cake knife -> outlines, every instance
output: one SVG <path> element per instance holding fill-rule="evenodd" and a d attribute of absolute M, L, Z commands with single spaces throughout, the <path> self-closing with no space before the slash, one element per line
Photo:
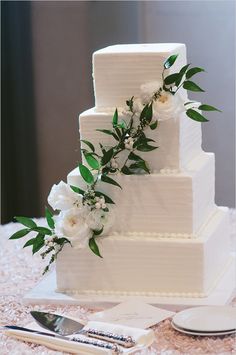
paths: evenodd
<path fill-rule="evenodd" d="M 114 343 L 121 345 L 126 348 L 134 347 L 136 344 L 131 336 L 121 335 L 109 332 L 99 330 L 95 329 L 83 329 L 85 325 L 79 322 L 69 318 L 55 314 L 44 312 L 34 311 L 29 312 L 39 325 L 46 329 L 63 336 L 70 335 L 81 334 L 98 339 L 109 342 Z"/>
<path fill-rule="evenodd" d="M 74 336 L 70 338 L 61 335 L 44 332 L 23 327 L 15 326 L 10 326 L 6 325 L 8 326 L 1 326 L 0 329 L 11 330 L 15 330 L 24 332 L 28 332 L 37 334 L 49 337 L 52 337 L 68 341 L 76 342 L 87 345 L 91 345 L 105 349 L 111 350 L 112 354 L 116 355 L 118 354 L 122 354 L 122 349 L 116 344 L 111 344 L 111 343 L 100 340 L 90 339 L 83 337 L 77 337 L 75 333 Z"/>

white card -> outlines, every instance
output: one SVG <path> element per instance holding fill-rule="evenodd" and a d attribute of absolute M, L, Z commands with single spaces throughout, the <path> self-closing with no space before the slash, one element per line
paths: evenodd
<path fill-rule="evenodd" d="M 109 309 L 99 312 L 93 314 L 89 316 L 89 320 L 92 320 L 106 322 L 140 328 L 144 329 L 154 325 L 162 321 L 167 318 L 172 317 L 176 313 L 158 308 L 142 302 L 134 300 L 132 300 L 117 305 Z"/>

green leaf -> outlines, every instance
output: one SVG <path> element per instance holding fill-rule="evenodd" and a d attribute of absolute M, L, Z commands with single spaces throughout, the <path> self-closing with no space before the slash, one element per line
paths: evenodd
<path fill-rule="evenodd" d="M 208 120 L 202 115 L 198 112 L 192 109 L 188 109 L 186 112 L 187 116 L 196 121 L 201 122 L 207 122 Z"/>
<path fill-rule="evenodd" d="M 146 104 L 141 112 L 140 116 L 140 120 L 144 119 L 146 116 L 146 112 L 148 108 L 148 104 Z"/>
<path fill-rule="evenodd" d="M 215 111 L 222 112 L 222 111 L 218 109 L 213 106 L 207 105 L 208 104 L 203 104 L 201 105 L 197 108 L 203 111 Z"/>
<path fill-rule="evenodd" d="M 179 73 L 175 73 L 173 74 L 172 74 L 166 77 L 164 80 L 165 85 L 169 85 L 174 84 L 179 77 Z"/>
<path fill-rule="evenodd" d="M 190 81 L 184 81 L 183 87 L 184 89 L 196 92 L 206 92 L 196 84 L 194 82 Z"/>
<path fill-rule="evenodd" d="M 102 234 L 104 228 L 103 227 L 99 230 L 93 230 L 94 235 L 97 236 Z"/>
<path fill-rule="evenodd" d="M 126 100 L 126 104 L 129 108 L 132 113 L 133 111 L 133 104 L 134 96 L 132 96 L 130 100 Z"/>
<path fill-rule="evenodd" d="M 24 244 L 23 248 L 30 246 L 34 244 L 36 238 L 33 238 L 29 240 Z"/>
<path fill-rule="evenodd" d="M 135 163 L 130 165 L 129 168 L 132 169 L 141 169 L 147 172 L 148 173 L 150 173 L 150 171 L 148 167 L 147 166 L 145 161 L 140 161 Z"/>
<path fill-rule="evenodd" d="M 133 146 L 135 148 L 140 145 L 145 145 L 149 142 L 155 142 L 155 140 L 151 139 L 146 137 L 144 133 L 135 141 L 135 142 Z"/>
<path fill-rule="evenodd" d="M 149 104 L 145 105 L 140 115 L 140 121 L 144 120 L 145 119 L 148 123 L 151 122 L 153 113 L 152 106 L 152 102 L 149 106 Z"/>
<path fill-rule="evenodd" d="M 117 127 L 115 127 L 116 135 L 117 133 L 118 140 L 122 138 L 122 134 L 121 130 Z"/>
<path fill-rule="evenodd" d="M 101 165 L 103 166 L 107 164 L 111 159 L 112 158 L 114 153 L 113 148 L 110 149 L 104 153 L 104 154 L 101 160 Z"/>
<path fill-rule="evenodd" d="M 95 149 L 92 143 L 86 140 L 81 140 L 81 142 L 82 142 L 88 146 L 92 151 L 93 152 L 95 152 Z"/>
<path fill-rule="evenodd" d="M 126 175 L 131 175 L 134 173 L 125 165 L 124 165 L 121 170 L 122 173 Z"/>
<path fill-rule="evenodd" d="M 53 215 L 50 210 L 46 207 L 45 208 L 45 214 L 48 225 L 51 229 L 54 229 L 55 228 L 55 224 L 53 219 Z"/>
<path fill-rule="evenodd" d="M 128 157 L 129 160 L 138 161 L 144 161 L 142 158 L 132 152 L 131 152 Z"/>
<path fill-rule="evenodd" d="M 151 130 L 155 130 L 157 128 L 158 122 L 156 119 L 154 122 L 150 124 L 150 126 Z"/>
<path fill-rule="evenodd" d="M 113 136 L 118 142 L 119 140 L 119 138 L 113 131 L 104 129 L 97 129 L 95 130 L 106 134 L 109 135 Z"/>
<path fill-rule="evenodd" d="M 113 127 L 117 125 L 118 123 L 118 114 L 117 107 L 114 113 L 112 121 Z"/>
<path fill-rule="evenodd" d="M 113 179 L 105 175 L 102 175 L 101 177 L 101 181 L 117 186 L 121 188 L 122 190 L 122 187 Z"/>
<path fill-rule="evenodd" d="M 70 188 L 75 192 L 81 195 L 84 195 L 85 191 L 81 189 L 78 187 L 71 185 L 70 184 Z"/>
<path fill-rule="evenodd" d="M 18 239 L 23 237 L 29 233 L 30 231 L 30 229 L 23 229 L 21 230 L 20 230 L 14 233 L 9 239 Z"/>
<path fill-rule="evenodd" d="M 104 197 L 106 203 L 111 204 L 115 204 L 112 199 L 103 193 L 99 191 L 95 191 L 95 195 L 99 197 Z"/>
<path fill-rule="evenodd" d="M 146 113 L 146 119 L 148 123 L 150 123 L 152 119 L 153 114 L 152 103 L 148 106 Z"/>
<path fill-rule="evenodd" d="M 202 68 L 198 67 L 194 67 L 190 69 L 189 69 L 186 74 L 186 78 L 188 79 L 192 77 L 194 75 L 200 72 L 204 72 L 205 70 Z"/>
<path fill-rule="evenodd" d="M 184 68 L 183 66 L 179 72 L 178 78 L 175 83 L 177 87 L 178 85 L 179 87 L 180 82 L 181 84 L 182 79 L 190 64 L 185 65 Z"/>
<path fill-rule="evenodd" d="M 85 153 L 84 156 L 87 162 L 92 169 L 99 170 L 100 166 L 100 164 L 98 160 L 91 154 L 93 153 Z"/>
<path fill-rule="evenodd" d="M 66 243 L 68 243 L 72 246 L 70 241 L 66 238 L 62 237 L 62 238 L 55 239 L 57 240 L 55 242 L 60 245 L 62 245 Z"/>
<path fill-rule="evenodd" d="M 137 150 L 144 152 L 149 152 L 158 148 L 158 147 L 151 146 L 147 144 L 139 144 L 141 145 L 137 146 Z"/>
<path fill-rule="evenodd" d="M 32 253 L 34 254 L 40 250 L 44 245 L 44 236 L 43 236 L 39 234 L 38 235 L 35 239 L 34 243 L 33 244 Z"/>
<path fill-rule="evenodd" d="M 111 167 L 107 166 L 103 168 L 102 169 L 102 174 L 105 175 L 109 174 L 113 169 Z"/>
<path fill-rule="evenodd" d="M 14 217 L 15 220 L 20 223 L 29 228 L 33 228 L 37 226 L 35 222 L 31 219 L 27 217 Z"/>
<path fill-rule="evenodd" d="M 89 242 L 89 246 L 92 252 L 96 255 L 102 258 L 101 254 L 100 253 L 99 249 L 94 237 L 93 237 L 91 238 L 90 238 Z"/>
<path fill-rule="evenodd" d="M 164 63 L 164 67 L 165 69 L 169 69 L 175 62 L 178 56 L 178 54 L 174 55 L 173 55 L 169 57 L 168 57 Z"/>
<path fill-rule="evenodd" d="M 99 143 L 99 145 L 103 154 L 105 153 L 103 152 L 107 152 L 106 151 L 101 143 Z"/>
<path fill-rule="evenodd" d="M 184 106 L 186 106 L 190 104 L 197 103 L 194 101 L 188 101 L 190 102 L 186 102 L 185 101 Z"/>
<path fill-rule="evenodd" d="M 125 121 L 121 121 L 123 122 L 117 124 L 116 127 L 123 128 L 123 129 L 127 128 L 126 122 Z"/>
<path fill-rule="evenodd" d="M 43 235 L 52 235 L 52 233 L 50 229 L 43 227 L 36 227 L 31 230 L 34 231 L 38 232 Z"/>
<path fill-rule="evenodd" d="M 89 184 L 93 184 L 94 182 L 94 178 L 90 170 L 85 166 L 81 163 L 79 163 L 79 170 L 81 175 L 85 182 Z"/>

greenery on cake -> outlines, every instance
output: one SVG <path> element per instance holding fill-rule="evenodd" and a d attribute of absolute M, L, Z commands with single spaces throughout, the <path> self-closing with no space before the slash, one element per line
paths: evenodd
<path fill-rule="evenodd" d="M 44 271 L 48 271 L 50 266 L 56 259 L 65 244 L 69 244 L 75 248 L 90 248 L 95 255 L 102 257 L 99 249 L 98 240 L 107 235 L 111 229 L 115 218 L 113 209 L 114 201 L 104 193 L 104 183 L 122 189 L 117 178 L 120 174 L 130 175 L 135 174 L 150 174 L 150 169 L 148 163 L 143 157 L 143 153 L 148 153 L 158 148 L 154 140 L 148 137 L 148 133 L 158 128 L 158 122 L 170 119 L 175 119 L 184 112 L 190 119 L 200 122 L 208 121 L 201 111 L 219 111 L 218 109 L 207 104 L 198 104 L 194 101 L 184 102 L 180 93 L 179 88 L 195 92 L 203 92 L 205 91 L 190 79 L 195 75 L 205 70 L 196 66 L 191 68 L 189 63 L 178 72 L 166 76 L 166 71 L 174 65 L 178 55 L 172 55 L 163 63 L 162 82 L 151 82 L 144 84 L 140 87 L 140 97 L 132 97 L 126 101 L 126 106 L 121 115 L 125 118 L 121 119 L 116 108 L 113 116 L 110 129 L 96 129 L 100 132 L 111 137 L 114 143 L 108 147 L 99 142 L 100 149 L 96 150 L 91 141 L 81 140 L 83 144 L 82 153 L 87 164 L 80 163 L 78 167 L 82 179 L 80 187 L 68 185 L 62 181 L 53 186 L 48 197 L 48 203 L 56 213 L 55 215 L 46 207 L 45 214 L 48 227 L 38 226 L 32 219 L 25 217 L 15 217 L 16 221 L 25 227 L 12 235 L 9 239 L 18 239 L 34 233 L 34 237 L 28 240 L 23 247 L 32 247 L 32 253 L 40 252 L 42 258 L 49 256 L 49 261 Z"/>

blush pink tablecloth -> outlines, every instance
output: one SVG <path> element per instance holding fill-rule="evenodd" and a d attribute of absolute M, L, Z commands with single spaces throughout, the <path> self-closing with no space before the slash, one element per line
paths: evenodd
<path fill-rule="evenodd" d="M 30 310 L 41 310 L 55 312 L 79 318 L 87 319 L 88 314 L 96 310 L 78 306 L 61 306 L 43 305 L 37 306 L 23 305 L 22 298 L 25 293 L 34 287 L 40 278 L 44 265 L 39 255 L 32 257 L 31 250 L 26 248 L 22 250 L 23 240 L 13 241 L 8 241 L 9 236 L 19 228 L 18 224 L 11 223 L 4 226 L 0 226 L 0 325 L 9 324 L 15 324 L 24 326 L 31 321 Z M 236 354 L 236 336 L 214 337 L 196 337 L 184 335 L 172 329 L 169 318 L 153 328 L 156 335 L 156 341 L 151 348 L 138 353 L 144 355 L 153 355 L 157 354 L 166 355 L 177 355 L 184 354 L 188 355 L 219 354 Z M 42 355 L 65 354 L 57 351 L 53 351 L 43 346 L 36 345 L 15 340 L 0 333 L 0 355 L 31 355 L 38 354 Z M 236 239 L 236 211 L 231 210 L 232 239 L 232 245 L 235 249 Z M 236 307 L 236 299 L 231 303 Z"/>

